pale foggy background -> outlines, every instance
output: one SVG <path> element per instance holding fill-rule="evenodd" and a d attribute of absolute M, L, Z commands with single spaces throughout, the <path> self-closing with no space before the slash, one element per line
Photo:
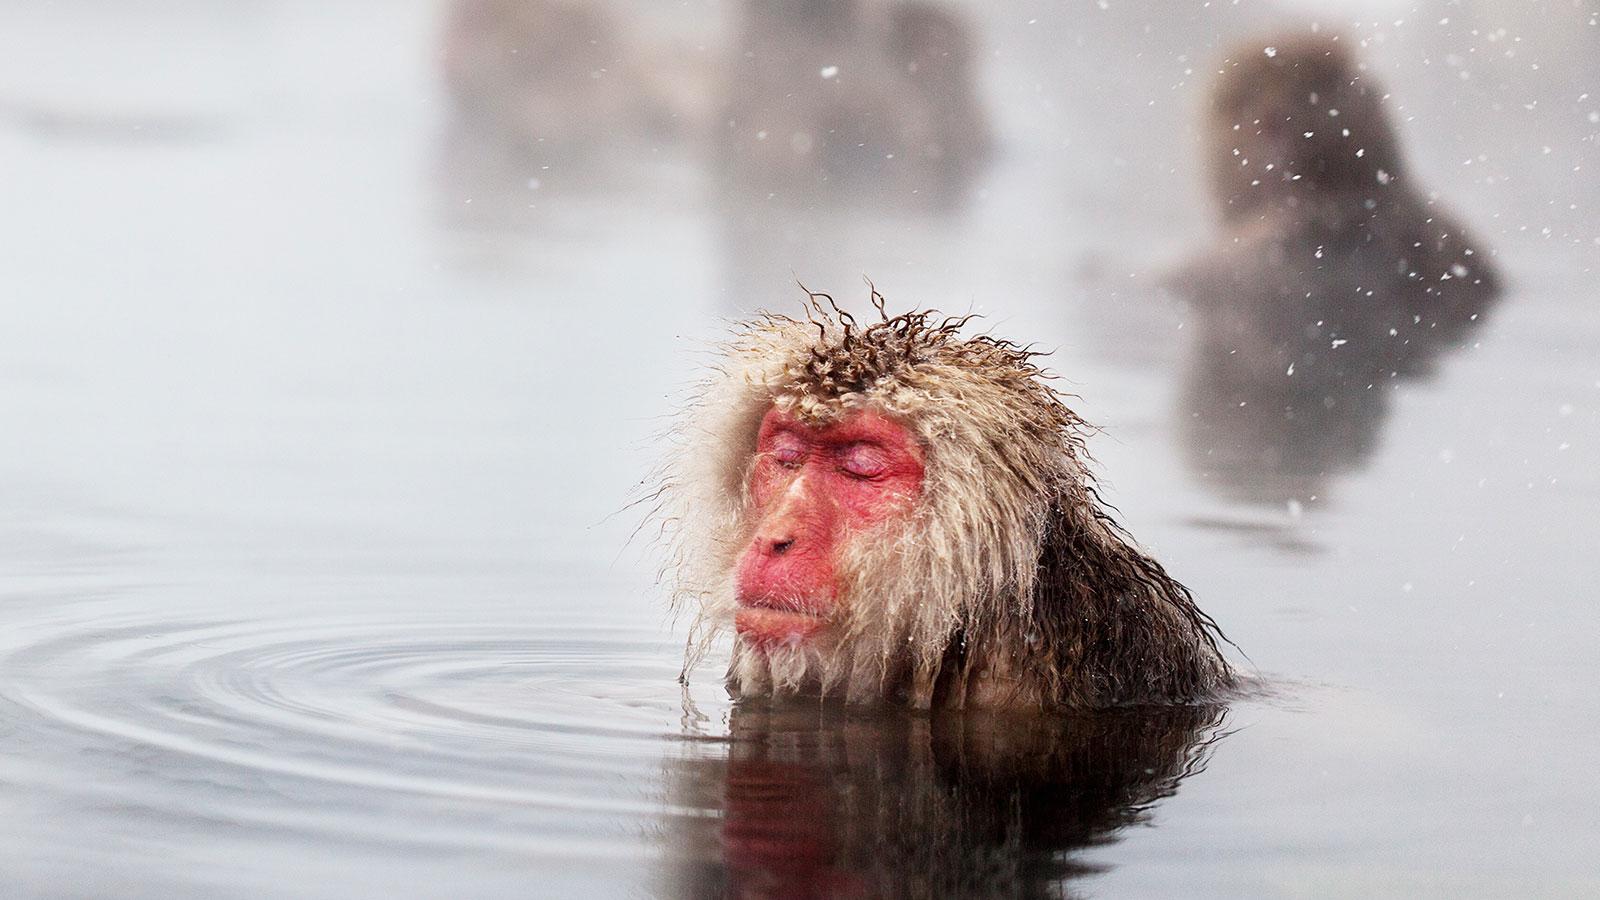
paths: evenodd
<path fill-rule="evenodd" d="M 29 896 L 697 896 L 719 884 L 717 781 L 730 711 L 713 664 L 695 674 L 689 707 L 677 684 L 683 633 L 662 607 L 634 500 L 671 414 L 729 317 L 797 303 L 796 279 L 864 309 L 868 276 L 895 306 L 979 312 L 995 333 L 1055 349 L 1051 364 L 1103 432 L 1092 444 L 1111 502 L 1248 655 L 1272 690 L 1233 704 L 1206 766 L 1138 825 L 1097 840 L 1064 890 L 1102 896 L 1579 896 L 1600 893 L 1593 744 L 1600 733 L 1600 593 L 1600 6 L 1590 0 L 1309 3 L 1088 0 L 953 4 L 974 38 L 973 81 L 993 142 L 985 164 L 932 186 L 779 201 L 727 174 L 721 107 L 738 86 L 739 2 L 610 3 L 636 82 L 672 113 L 645 120 L 579 101 L 572 128 L 601 126 L 584 144 L 513 149 L 465 131 L 441 78 L 447 3 L 280 0 L 4 2 L 0 73 L 0 861 L 10 893 Z M 1196 466 L 1178 413 L 1189 312 L 1156 286 L 1163 272 L 1213 234 L 1197 140 L 1205 89 L 1236 42 L 1314 23 L 1345 35 L 1386 91 L 1412 175 L 1491 250 L 1507 288 L 1481 329 L 1426 376 L 1393 385 L 1365 447 L 1288 489 Z M 794 72 L 850 87 L 859 70 L 796 50 Z"/>

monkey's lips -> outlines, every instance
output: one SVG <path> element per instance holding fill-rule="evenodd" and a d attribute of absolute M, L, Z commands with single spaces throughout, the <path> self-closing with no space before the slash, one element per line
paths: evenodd
<path fill-rule="evenodd" d="M 739 635 L 747 641 L 761 648 L 773 648 L 785 646 L 796 646 L 810 639 L 827 627 L 830 622 L 826 616 L 809 608 L 802 601 L 758 596 L 739 596 L 740 608 L 735 616 L 735 628 Z"/>

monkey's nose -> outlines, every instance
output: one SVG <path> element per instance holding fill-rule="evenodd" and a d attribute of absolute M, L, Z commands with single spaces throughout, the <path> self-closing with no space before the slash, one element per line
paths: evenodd
<path fill-rule="evenodd" d="M 796 533 L 788 528 L 780 527 L 761 530 L 757 532 L 753 542 L 753 551 L 762 556 L 771 557 L 784 555 L 796 544 Z"/>

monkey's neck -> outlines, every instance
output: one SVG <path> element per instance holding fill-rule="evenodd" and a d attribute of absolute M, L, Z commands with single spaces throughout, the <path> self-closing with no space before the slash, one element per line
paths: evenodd
<path fill-rule="evenodd" d="M 935 709 L 1002 709 L 1037 708 L 1051 705 L 1053 701 L 1047 690 L 1047 682 L 1033 674 L 1025 660 L 1006 652 L 972 654 L 963 659 L 951 659 L 949 667 L 941 670 L 930 694 L 930 702 L 925 705 Z"/>

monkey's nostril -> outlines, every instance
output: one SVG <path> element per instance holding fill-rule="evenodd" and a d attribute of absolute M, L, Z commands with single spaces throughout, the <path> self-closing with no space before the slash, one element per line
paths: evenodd
<path fill-rule="evenodd" d="M 775 555 L 780 555 L 784 553 L 792 547 L 794 541 L 792 540 L 781 540 L 773 541 L 771 545 L 771 552 Z"/>

